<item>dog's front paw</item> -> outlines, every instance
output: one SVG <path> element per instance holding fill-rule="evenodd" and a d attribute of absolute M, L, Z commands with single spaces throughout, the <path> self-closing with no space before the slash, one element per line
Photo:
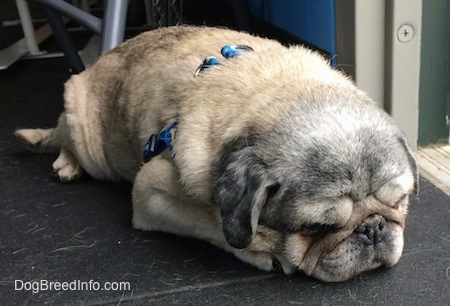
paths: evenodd
<path fill-rule="evenodd" d="M 70 152 L 66 150 L 61 150 L 59 156 L 52 165 L 53 170 L 53 174 L 59 181 L 63 183 L 67 183 L 75 181 L 79 179 L 82 175 L 83 171 L 81 167 L 74 156 Z"/>
<path fill-rule="evenodd" d="M 232 249 L 235 256 L 244 261 L 262 270 L 268 271 L 279 272 L 286 274 L 292 274 L 295 270 L 295 268 L 283 254 L 284 250 L 284 238 L 283 234 L 263 225 L 258 226 L 258 227 L 250 245 L 244 249 Z"/>
<path fill-rule="evenodd" d="M 260 269 L 265 271 L 280 272 L 288 275 L 294 273 L 295 268 L 283 255 L 279 254 L 273 254 L 262 252 L 253 251 L 242 249 L 235 249 L 234 253 L 236 257 L 245 262 Z"/>

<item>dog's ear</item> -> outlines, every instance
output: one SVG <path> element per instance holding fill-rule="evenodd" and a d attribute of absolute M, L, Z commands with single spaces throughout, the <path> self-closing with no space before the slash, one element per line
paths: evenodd
<path fill-rule="evenodd" d="M 407 139 L 403 136 L 401 136 L 397 138 L 401 146 L 405 152 L 407 156 L 410 167 L 414 177 L 414 189 L 413 191 L 414 195 L 417 195 L 419 191 L 419 177 L 417 163 L 412 152 L 407 143 Z"/>
<path fill-rule="evenodd" d="M 214 196 L 221 209 L 222 223 L 223 230 L 226 240 L 232 247 L 239 248 L 245 248 L 250 244 L 257 228 L 261 211 L 266 201 L 269 192 L 278 186 L 275 180 L 271 178 L 264 163 L 256 155 L 252 146 L 236 150 L 223 150 L 215 166 L 217 178 L 214 188 Z"/>

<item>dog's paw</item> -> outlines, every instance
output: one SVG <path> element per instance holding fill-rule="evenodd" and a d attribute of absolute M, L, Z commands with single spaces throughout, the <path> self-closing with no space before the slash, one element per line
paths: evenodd
<path fill-rule="evenodd" d="M 20 129 L 15 131 L 14 135 L 26 148 L 32 151 L 48 150 L 47 145 L 49 147 L 48 140 L 51 136 L 53 129 Z"/>
<path fill-rule="evenodd" d="M 235 256 L 244 261 L 262 270 L 267 271 L 280 272 L 288 275 L 293 273 L 296 270 L 293 264 L 283 255 L 284 245 L 284 238 L 283 234 L 265 226 L 259 225 L 250 245 L 244 249 L 232 249 Z"/>
<path fill-rule="evenodd" d="M 69 152 L 65 150 L 61 150 L 61 151 L 58 157 L 55 161 L 52 166 L 53 170 L 53 174 L 60 182 L 65 183 L 69 183 L 77 180 L 82 176 L 83 170 L 79 164 L 74 156 Z"/>
<path fill-rule="evenodd" d="M 279 272 L 283 273 L 288 275 L 294 272 L 295 268 L 283 255 L 279 254 L 272 254 L 263 252 L 259 252 L 251 251 L 243 249 L 235 249 L 234 254 L 237 257 L 241 260 L 264 271 Z"/>

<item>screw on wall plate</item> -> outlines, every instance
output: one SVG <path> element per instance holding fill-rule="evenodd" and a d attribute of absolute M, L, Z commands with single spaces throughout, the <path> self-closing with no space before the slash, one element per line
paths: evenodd
<path fill-rule="evenodd" d="M 404 43 L 408 42 L 412 40 L 414 36 L 414 31 L 413 27 L 407 24 L 404 24 L 400 26 L 397 32 L 397 37 L 399 41 Z"/>

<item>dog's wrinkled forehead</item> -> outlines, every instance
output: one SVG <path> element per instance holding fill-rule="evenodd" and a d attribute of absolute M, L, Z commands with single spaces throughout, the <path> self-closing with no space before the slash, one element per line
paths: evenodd
<path fill-rule="evenodd" d="M 354 143 L 353 148 L 344 142 L 340 148 L 338 143 L 322 144 L 317 143 L 305 149 L 300 156 L 291 160 L 291 171 L 287 172 L 291 176 L 290 181 L 297 185 L 296 193 L 305 195 L 309 198 L 328 196 L 333 197 L 347 195 L 356 200 L 360 200 L 366 195 L 374 192 L 387 182 L 409 171 L 410 166 L 406 157 L 406 153 L 401 151 L 400 144 L 392 144 L 390 148 L 378 145 L 376 139 L 372 138 L 363 144 Z M 361 130 L 362 134 L 367 133 Z"/>
<path fill-rule="evenodd" d="M 331 95 L 336 100 L 334 104 L 317 102 L 312 106 L 301 102 L 293 103 L 289 111 L 285 112 L 283 120 L 273 127 L 271 136 L 262 138 L 272 143 L 256 147 L 264 148 L 260 153 L 278 178 L 281 186 L 271 205 L 266 206 L 264 219 L 271 221 L 277 219 L 272 225 L 279 225 L 286 220 L 290 220 L 284 226 L 293 231 L 302 228 L 305 224 L 343 226 L 350 219 L 355 203 L 362 203 L 368 195 L 373 195 L 382 203 L 388 206 L 396 207 L 406 214 L 408 194 L 414 191 L 417 178 L 417 171 L 414 159 L 401 133 L 387 114 L 373 105 L 358 101 L 358 96 L 348 96 L 340 97 Z M 277 213 L 285 216 L 276 218 Z M 344 102 L 338 98 L 348 98 Z M 299 216 L 293 220 L 292 215 Z"/>
<path fill-rule="evenodd" d="M 337 206 L 343 208 L 364 200 L 369 195 L 374 195 L 379 200 L 389 206 L 394 206 L 402 199 L 414 191 L 415 187 L 415 164 L 409 162 L 408 154 L 399 143 L 393 144 L 388 148 L 378 147 L 376 142 L 367 142 L 365 147 L 358 152 L 338 152 L 328 147 L 315 147 L 305 156 L 303 162 L 294 162 L 287 178 L 285 201 L 290 202 L 300 201 L 318 206 L 323 205 L 324 209 L 328 207 Z M 338 211 L 335 216 L 338 217 Z"/>
<path fill-rule="evenodd" d="M 284 118 L 273 127 L 271 136 L 265 138 L 271 144 L 263 144 L 264 148 L 271 147 L 272 152 L 264 159 L 270 160 L 274 168 L 279 168 L 281 173 L 288 176 L 290 181 L 296 183 L 297 188 L 296 192 L 307 196 L 322 195 L 327 193 L 331 196 L 338 196 L 342 194 L 349 194 L 356 200 L 361 199 L 365 195 L 376 191 L 389 181 L 405 173 L 415 176 L 416 168 L 414 159 L 402 134 L 387 114 L 372 104 L 361 100 L 359 95 L 329 96 L 318 96 L 319 101 L 312 101 L 310 105 L 302 102 L 293 103 L 289 110 L 285 112 Z M 331 101 L 322 102 L 326 99 L 337 100 Z"/>

